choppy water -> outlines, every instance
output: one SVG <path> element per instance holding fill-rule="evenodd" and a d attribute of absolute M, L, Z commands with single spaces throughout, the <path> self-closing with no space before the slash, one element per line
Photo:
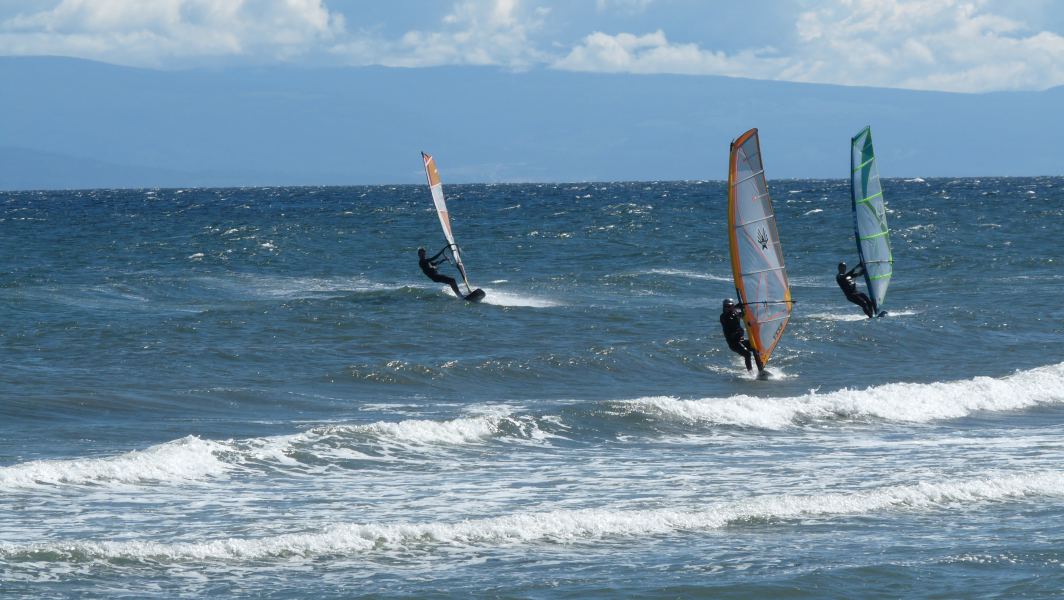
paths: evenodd
<path fill-rule="evenodd" d="M 724 221 L 724 185 L 720 182 L 446 186 L 471 278 L 489 294 L 480 306 L 455 301 L 417 271 L 415 249 L 443 245 L 424 186 L 0 193 L 0 595 L 26 596 L 433 597 L 983 597 L 1057 594 L 1064 586 L 1064 272 L 1061 268 L 1064 178 L 886 181 L 896 263 L 886 318 L 869 322 L 834 287 L 834 265 L 855 258 L 846 181 L 770 181 L 797 308 L 770 366 L 777 378 L 756 382 L 723 344 L 717 319 L 721 297 L 732 295 Z"/>

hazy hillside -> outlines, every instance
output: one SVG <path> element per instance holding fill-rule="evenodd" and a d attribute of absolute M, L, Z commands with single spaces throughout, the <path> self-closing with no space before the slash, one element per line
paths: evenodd
<path fill-rule="evenodd" d="M 418 151 L 434 152 L 446 181 L 537 181 L 725 178 L 728 142 L 749 127 L 760 127 L 769 178 L 847 176 L 849 137 L 866 124 L 872 125 L 883 176 L 1039 175 L 1064 173 L 1059 141 L 1064 133 L 1058 114 L 1064 103 L 1064 88 L 1037 93 L 951 94 L 757 81 L 717 77 L 587 74 L 544 70 L 516 73 L 489 68 L 390 69 L 386 68 L 316 69 L 277 68 L 179 71 L 149 71 L 64 58 L 0 58 L 0 188 L 293 184 L 417 183 L 423 179 Z"/>

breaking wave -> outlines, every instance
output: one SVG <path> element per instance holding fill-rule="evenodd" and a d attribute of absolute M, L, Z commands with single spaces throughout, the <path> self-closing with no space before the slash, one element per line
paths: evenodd
<path fill-rule="evenodd" d="M 174 481 L 190 481 L 223 474 L 229 467 L 218 457 L 218 453 L 226 449 L 225 444 L 189 436 L 183 438 L 137 451 L 109 457 L 60 460 L 41 460 L 0 468 L 0 489 L 20 488 L 44 485 L 69 485 L 138 484 Z"/>
<path fill-rule="evenodd" d="M 82 485 L 149 485 L 163 483 L 180 483 L 221 477 L 234 470 L 265 465 L 275 468 L 300 466 L 300 457 L 311 457 L 315 460 L 330 459 L 390 460 L 403 457 L 404 453 L 426 453 L 433 449 L 486 443 L 496 438 L 515 443 L 542 442 L 555 436 L 540 428 L 538 420 L 530 416 L 514 416 L 499 408 L 492 414 L 439 421 L 418 419 L 362 424 L 318 426 L 298 434 L 238 440 L 212 441 L 190 436 L 144 449 L 113 456 L 94 458 L 33 461 L 0 468 L 0 490 L 47 486 Z"/>
<path fill-rule="evenodd" d="M 782 429 L 806 422 L 825 419 L 880 420 L 916 423 L 961 418 L 980 411 L 1013 411 L 1041 404 L 1064 402 L 1064 363 L 1019 372 L 1002 378 L 978 377 L 967 380 L 921 384 L 915 383 L 894 383 L 860 389 L 845 389 L 821 394 L 814 390 L 802 396 L 771 398 L 742 395 L 729 397 L 687 400 L 670 397 L 651 397 L 613 403 L 623 410 L 660 418 L 769 429 Z"/>
<path fill-rule="evenodd" d="M 169 543 L 153 541 L 85 541 L 58 543 L 0 544 L 0 557 L 16 560 L 83 561 L 121 559 L 139 561 L 230 561 L 351 554 L 430 552 L 437 549 L 517 545 L 531 543 L 566 544 L 606 538 L 672 535 L 757 523 L 813 517 L 826 518 L 865 515 L 904 510 L 946 510 L 990 502 L 1010 501 L 1035 496 L 1054 496 L 1064 494 L 1064 472 L 1045 472 L 1023 475 L 1001 475 L 883 487 L 863 491 L 802 495 L 765 495 L 742 500 L 714 503 L 695 509 L 662 508 L 645 510 L 600 508 L 521 513 L 453 522 L 344 523 L 314 531 L 257 538 L 223 538 L 211 540 Z"/>

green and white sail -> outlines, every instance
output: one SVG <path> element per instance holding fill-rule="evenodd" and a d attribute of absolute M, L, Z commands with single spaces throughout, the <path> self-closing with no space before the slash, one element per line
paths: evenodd
<path fill-rule="evenodd" d="M 873 149 L 870 127 L 866 127 L 851 139 L 851 194 L 855 233 L 860 261 L 864 268 L 869 297 L 874 301 L 876 314 L 882 309 L 893 272 L 893 262 L 883 194 Z"/>

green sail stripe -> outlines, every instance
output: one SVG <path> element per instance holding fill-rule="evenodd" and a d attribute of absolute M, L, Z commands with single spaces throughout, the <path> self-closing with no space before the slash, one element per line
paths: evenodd
<path fill-rule="evenodd" d="M 892 273 L 882 275 L 869 277 L 872 280 L 878 280 L 892 277 Z"/>
<path fill-rule="evenodd" d="M 882 190 L 878 193 L 863 199 L 857 201 L 857 203 L 867 203 L 876 198 L 882 196 Z"/>
<path fill-rule="evenodd" d="M 857 172 L 858 171 L 873 161 L 875 157 L 873 155 L 873 157 L 862 163 L 855 168 L 854 167 L 853 172 Z"/>
<path fill-rule="evenodd" d="M 881 237 L 888 235 L 889 230 L 878 233 L 866 236 L 861 236 L 860 239 L 865 240 L 873 239 Z"/>

